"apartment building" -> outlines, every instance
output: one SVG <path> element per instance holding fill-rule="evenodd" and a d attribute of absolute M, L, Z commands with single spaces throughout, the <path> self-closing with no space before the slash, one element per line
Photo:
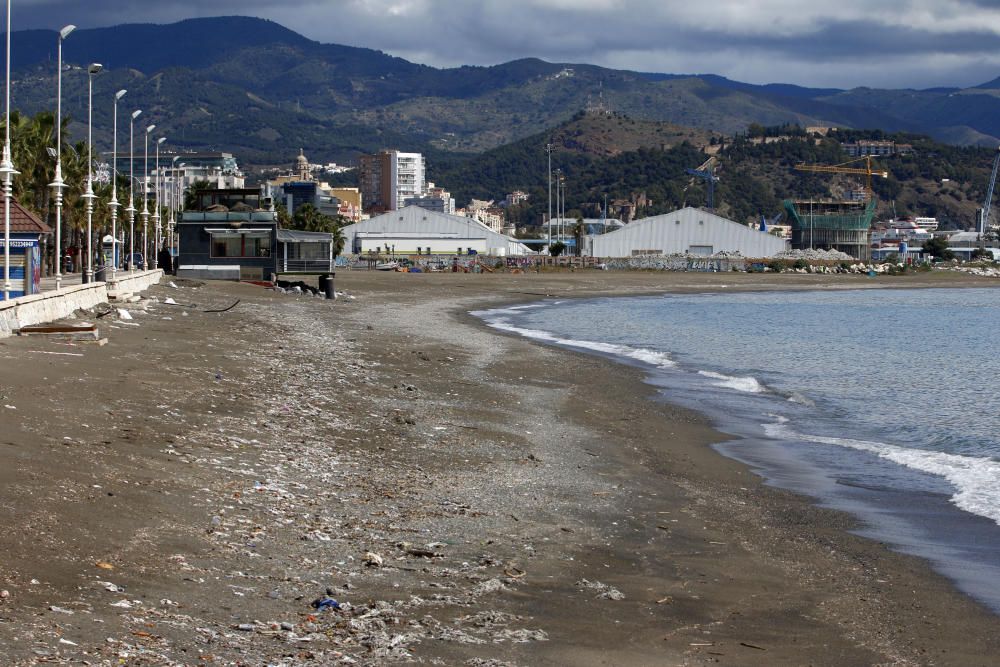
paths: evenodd
<path fill-rule="evenodd" d="M 400 209 L 404 207 L 407 199 L 423 197 L 426 192 L 426 169 L 424 157 L 421 153 L 406 153 L 394 150 L 386 150 L 373 155 L 363 155 L 359 158 L 361 194 L 368 211 L 376 213 Z"/>

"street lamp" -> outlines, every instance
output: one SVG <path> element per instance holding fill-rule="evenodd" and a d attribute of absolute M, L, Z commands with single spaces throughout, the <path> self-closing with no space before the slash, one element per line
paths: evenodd
<path fill-rule="evenodd" d="M 86 200 L 87 230 L 87 253 L 86 272 L 82 282 L 89 283 L 93 280 L 92 220 L 95 195 L 92 188 L 93 174 L 92 147 L 92 87 L 93 77 L 101 71 L 102 65 L 98 63 L 91 63 L 88 68 L 88 165 L 87 188 L 85 194 L 81 196 Z"/>
<path fill-rule="evenodd" d="M 168 228 L 168 244 L 172 260 L 174 256 L 173 250 L 174 248 L 174 232 L 176 220 L 175 215 L 175 211 L 179 206 L 177 188 L 177 161 L 181 156 L 176 154 L 171 161 L 171 175 L 170 188 L 168 202 L 169 213 Z M 181 163 L 182 169 L 185 163 Z"/>
<path fill-rule="evenodd" d="M 130 226 L 129 249 L 129 271 L 134 273 L 134 226 L 136 209 L 134 205 L 134 121 L 142 112 L 142 110 L 136 110 L 131 114 L 130 125 L 130 169 L 129 206 L 126 210 L 129 214 Z"/>
<path fill-rule="evenodd" d="M 112 194 L 110 202 L 112 230 L 111 235 L 114 240 L 112 247 L 112 281 L 115 281 L 118 259 L 118 254 L 117 229 L 116 225 L 117 219 L 117 210 L 120 204 L 117 198 L 117 111 L 118 103 L 127 92 L 124 88 L 117 92 L 114 97 L 113 130 L 113 155 L 112 176 L 111 180 L 112 186 Z"/>
<path fill-rule="evenodd" d="M 75 25 L 67 25 L 58 32 L 57 51 L 57 104 L 56 127 L 56 164 L 54 181 L 49 185 L 55 190 L 56 208 L 56 224 L 55 253 L 56 257 L 55 280 L 57 290 L 61 288 L 62 279 L 61 266 L 62 262 L 61 243 L 61 238 L 63 195 L 64 182 L 62 177 L 61 164 L 61 84 L 62 62 L 62 43 L 75 29 Z"/>
<path fill-rule="evenodd" d="M 560 185 L 562 178 L 562 170 L 557 167 L 555 180 L 556 192 L 555 206 L 556 220 L 560 220 L 561 215 L 560 199 L 561 193 L 561 189 Z M 559 240 L 558 233 L 559 235 L 559 230 L 557 226 L 556 233 L 556 239 Z M 550 219 L 550 230 L 553 222 Z"/>
<path fill-rule="evenodd" d="M 154 240 L 153 269 L 158 268 L 158 252 L 160 247 L 161 237 L 160 187 L 161 177 L 159 165 L 159 157 L 160 145 L 166 141 L 166 137 L 161 137 L 156 142 L 156 150 L 155 171 L 156 177 L 154 189 L 155 191 L 155 200 L 154 223 L 155 229 Z"/>
<path fill-rule="evenodd" d="M 9 300 L 11 288 L 10 277 L 10 209 L 12 194 L 12 177 L 18 173 L 14 167 L 11 156 L 10 125 L 10 86 L 11 0 L 7 0 L 6 62 L 5 136 L 5 141 L 0 162 L 0 174 L 3 174 L 4 182 L 3 189 L 5 206 L 4 211 L 4 281 L 3 288 L 4 300 Z"/>
<path fill-rule="evenodd" d="M 548 156 L 548 218 L 547 222 L 548 230 L 548 243 L 551 248 L 552 241 L 552 159 L 553 144 L 547 142 L 545 149 Z"/>
<path fill-rule="evenodd" d="M 149 135 L 156 128 L 155 124 L 150 124 L 145 131 L 144 166 L 143 209 L 141 213 L 143 232 L 142 248 L 143 256 L 143 270 L 147 270 L 149 266 L 148 255 L 148 236 L 147 238 L 149 216 L 148 203 L 149 178 L 148 161 L 148 147 Z"/>

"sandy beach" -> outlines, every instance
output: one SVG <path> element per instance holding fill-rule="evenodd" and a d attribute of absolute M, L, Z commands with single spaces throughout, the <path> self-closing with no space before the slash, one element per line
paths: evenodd
<path fill-rule="evenodd" d="M 0 340 L 0 590 L 0 652 L 4 664 L 172 665 L 425 664 L 456 665 L 992 665 L 1000 654 L 1000 619 L 957 591 L 923 562 L 851 534 L 851 517 L 816 507 L 807 499 L 765 486 L 747 469 L 710 448 L 722 438 L 701 415 L 656 401 L 639 369 L 493 332 L 467 311 L 539 298 L 682 291 L 994 285 L 995 281 L 937 273 L 903 277 L 589 272 L 515 275 L 423 274 L 342 271 L 336 286 L 348 295 L 334 302 L 243 284 L 163 281 L 125 322 L 113 315 L 97 319 L 107 346 L 24 337 Z"/>

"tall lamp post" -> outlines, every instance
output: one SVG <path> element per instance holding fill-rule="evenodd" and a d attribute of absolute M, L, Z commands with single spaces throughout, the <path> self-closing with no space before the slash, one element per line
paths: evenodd
<path fill-rule="evenodd" d="M 547 143 L 545 148 L 548 155 L 548 219 L 547 223 L 548 231 L 548 244 L 551 248 L 552 240 L 552 156 L 553 144 Z"/>
<path fill-rule="evenodd" d="M 14 167 L 11 156 L 10 127 L 10 86 L 11 0 L 7 0 L 6 60 L 6 91 L 5 114 L 5 141 L 0 162 L 0 172 L 4 179 L 3 191 L 4 195 L 4 279 L 3 290 L 4 300 L 9 300 L 11 288 L 10 277 L 10 209 L 12 194 L 12 177 L 18 173 Z"/>
<path fill-rule="evenodd" d="M 92 228 L 92 221 L 95 195 L 93 191 L 92 128 L 92 84 L 94 76 L 101 71 L 102 65 L 98 63 L 91 63 L 88 68 L 88 171 L 86 192 L 82 197 L 86 199 L 87 230 L 87 254 L 86 271 L 82 282 L 89 283 L 93 281 L 93 252 L 92 243 L 93 239 Z"/>
<path fill-rule="evenodd" d="M 134 121 L 142 112 L 142 110 L 136 110 L 132 112 L 130 120 L 130 163 L 129 196 L 129 206 L 126 210 L 129 214 L 130 227 L 129 246 L 129 271 L 134 272 L 135 266 L 134 249 L 135 231 L 134 226 L 136 209 L 134 205 Z"/>
<path fill-rule="evenodd" d="M 174 247 L 174 233 L 176 221 L 175 210 L 179 208 L 177 182 L 177 168 L 176 163 L 181 155 L 177 155 L 172 159 L 171 166 L 171 176 L 168 207 L 169 209 L 168 232 L 168 246 L 171 252 L 171 258 L 173 259 L 174 255 L 173 251 Z M 183 167 L 184 163 L 180 165 Z"/>
<path fill-rule="evenodd" d="M 61 240 L 62 214 L 64 181 L 62 177 L 61 164 L 61 90 L 62 56 L 62 43 L 75 29 L 75 25 L 68 25 L 59 30 L 57 46 L 57 102 L 56 127 L 56 160 L 55 177 L 50 186 L 55 190 L 56 220 L 55 254 L 56 258 L 55 277 L 56 290 L 61 289 L 62 279 L 61 267 L 62 263 Z"/>
<path fill-rule="evenodd" d="M 111 235 L 113 240 L 112 249 L 112 282 L 116 277 L 117 266 L 119 259 L 119 250 L 116 221 L 117 223 L 117 211 L 120 205 L 117 196 L 117 111 L 118 103 L 127 92 L 125 89 L 120 89 L 114 96 L 113 131 L 113 159 L 111 180 L 112 188 L 112 195 L 109 204 L 111 211 L 111 220 L 112 228 Z"/>
<path fill-rule="evenodd" d="M 166 141 L 166 137 L 162 137 L 156 140 L 156 149 L 155 172 L 156 176 L 154 189 L 155 191 L 155 198 L 154 225 L 155 229 L 153 255 L 154 260 L 153 269 L 158 268 L 158 253 L 161 243 L 162 230 L 161 229 L 161 203 L 160 199 L 161 177 L 159 163 L 159 159 L 160 145 Z"/>
<path fill-rule="evenodd" d="M 142 242 L 143 264 L 143 270 L 147 270 L 149 266 L 148 253 L 148 223 L 149 219 L 148 200 L 149 181 L 148 158 L 148 149 L 149 135 L 155 128 L 155 123 L 146 127 L 145 136 L 144 162 L 143 197 L 143 209 L 141 213 L 143 231 Z"/>
<path fill-rule="evenodd" d="M 562 177 L 562 170 L 557 168 L 556 172 L 555 183 L 556 189 L 555 208 L 556 220 L 558 221 L 561 216 L 560 197 L 561 193 L 561 189 L 560 185 Z M 560 241 L 558 234 L 559 230 L 557 226 L 556 231 L 556 239 Z M 552 223 L 550 219 L 550 230 Z"/>

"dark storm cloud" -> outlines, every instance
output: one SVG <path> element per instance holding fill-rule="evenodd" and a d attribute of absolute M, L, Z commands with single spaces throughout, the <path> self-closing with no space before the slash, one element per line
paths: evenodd
<path fill-rule="evenodd" d="M 172 22 L 186 18 L 235 14 L 266 17 L 318 41 L 370 47 L 430 65 L 491 64 L 528 56 L 563 62 L 583 62 L 644 71 L 715 73 L 751 82 L 785 81 L 807 85 L 920 87 L 938 85 L 968 85 L 1000 75 L 1000 10 L 995 2 L 970 0 L 842 0 L 838 3 L 784 0 L 721 0 L 699 3 L 670 0 L 287 0 L 217 0 L 213 2 L 141 2 L 118 0 L 85 3 L 67 0 L 15 0 L 14 28 L 45 27 L 54 29 L 68 22 L 85 28 L 137 22 Z"/>

